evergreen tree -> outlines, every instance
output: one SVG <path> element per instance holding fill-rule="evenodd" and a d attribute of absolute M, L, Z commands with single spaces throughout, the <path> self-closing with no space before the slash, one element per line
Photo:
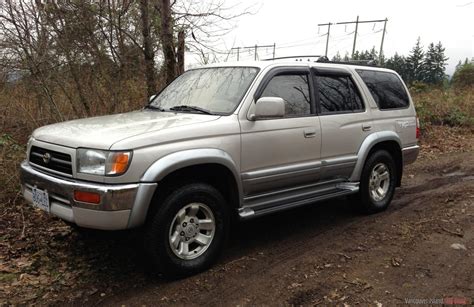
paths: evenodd
<path fill-rule="evenodd" d="M 444 54 L 445 49 L 439 41 L 436 46 L 432 43 L 430 44 L 426 53 L 424 61 L 424 66 L 423 81 L 427 83 L 434 84 L 439 84 L 443 82 L 446 78 L 445 70 L 447 65 L 446 62 L 448 59 Z"/>
<path fill-rule="evenodd" d="M 366 61 L 373 60 L 377 60 L 378 58 L 378 53 L 375 48 L 374 46 L 369 52 L 369 50 L 359 51 L 355 51 L 354 55 L 352 58 L 352 60 Z"/>
<path fill-rule="evenodd" d="M 409 70 L 407 66 L 407 62 L 405 57 L 401 56 L 397 53 L 395 53 L 391 58 L 387 59 L 383 65 L 383 67 L 394 70 L 395 71 L 402 77 L 404 81 L 407 81 L 409 73 Z"/>
<path fill-rule="evenodd" d="M 339 52 L 339 50 L 334 57 L 333 55 L 333 58 L 330 60 L 336 62 L 341 62 L 342 60 L 341 56 Z"/>
<path fill-rule="evenodd" d="M 424 55 L 423 48 L 421 45 L 420 39 L 419 37 L 415 46 L 414 46 L 406 60 L 407 64 L 407 68 L 409 69 L 407 76 L 407 82 L 411 84 L 415 81 L 423 81 L 424 65 Z"/>
<path fill-rule="evenodd" d="M 437 58 L 435 45 L 432 43 L 430 43 L 424 58 L 423 65 L 422 81 L 428 83 L 435 84 L 437 83 L 437 79 L 435 74 L 436 64 L 436 58 Z"/>
<path fill-rule="evenodd" d="M 343 58 L 343 61 L 347 61 L 346 62 L 350 60 L 349 54 L 350 53 L 346 52 Z"/>
<path fill-rule="evenodd" d="M 377 60 L 378 58 L 378 53 L 375 48 L 375 46 L 374 45 L 368 54 L 369 57 L 371 57 L 367 60 Z"/>
<path fill-rule="evenodd" d="M 439 41 L 437 45 L 435 47 L 435 60 L 433 73 L 434 79 L 437 84 L 442 82 L 446 79 L 447 75 L 445 73 L 448 57 L 445 56 L 445 48 L 443 47 L 441 42 Z"/>
<path fill-rule="evenodd" d="M 355 51 L 351 59 L 354 60 L 361 60 L 361 56 L 362 56 L 360 52 L 359 51 Z"/>
<path fill-rule="evenodd" d="M 474 61 L 469 61 L 466 57 L 466 61 L 462 64 L 458 66 L 457 66 L 452 79 L 451 80 L 452 85 L 457 88 L 459 88 L 474 87 Z"/>

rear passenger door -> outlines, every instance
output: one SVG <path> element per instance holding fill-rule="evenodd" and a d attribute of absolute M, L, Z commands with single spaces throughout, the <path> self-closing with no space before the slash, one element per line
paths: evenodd
<path fill-rule="evenodd" d="M 321 176 L 321 180 L 344 179 L 349 178 L 356 164 L 358 151 L 363 141 L 372 131 L 372 122 L 369 109 L 364 102 L 361 94 L 354 79 L 351 74 L 341 69 L 313 68 L 314 83 L 317 106 L 319 112 L 322 135 L 321 150 L 322 169 Z"/>

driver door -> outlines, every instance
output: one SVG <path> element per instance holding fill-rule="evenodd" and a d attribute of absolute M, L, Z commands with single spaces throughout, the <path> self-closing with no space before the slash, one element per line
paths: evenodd
<path fill-rule="evenodd" d="M 311 183 L 318 182 L 320 174 L 321 131 L 313 97 L 313 89 L 312 78 L 308 68 L 303 67 L 293 68 L 280 68 L 269 71 L 256 92 L 255 102 L 261 97 L 282 97 L 285 102 L 285 114 L 283 118 L 269 119 L 245 120 L 241 122 L 241 133 L 242 143 L 241 166 L 244 197 L 270 193 Z"/>

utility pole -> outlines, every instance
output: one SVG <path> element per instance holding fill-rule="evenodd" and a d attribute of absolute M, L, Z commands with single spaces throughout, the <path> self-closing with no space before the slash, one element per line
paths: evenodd
<path fill-rule="evenodd" d="M 327 34 L 324 35 L 327 35 L 326 44 L 325 55 L 327 58 L 328 48 L 330 33 L 330 31 L 332 23 L 330 22 L 323 24 L 318 24 L 318 26 L 328 26 L 328 30 Z"/>
<path fill-rule="evenodd" d="M 357 34 L 358 30 L 359 18 L 359 16 L 357 16 L 355 29 L 354 36 L 353 46 L 351 58 L 352 57 L 353 59 L 355 51 L 356 47 Z"/>
<path fill-rule="evenodd" d="M 256 62 L 258 55 L 258 48 L 273 48 L 273 58 L 275 58 L 276 43 L 275 43 L 271 45 L 257 45 L 257 44 L 253 46 L 235 47 L 231 48 L 229 52 L 230 54 L 232 51 L 233 50 L 237 50 L 237 61 L 241 60 L 240 59 L 240 49 L 244 50 L 247 49 L 253 49 L 254 51 L 254 59 Z"/>
<path fill-rule="evenodd" d="M 356 50 L 356 45 L 358 29 L 359 24 L 364 23 L 375 23 L 384 22 L 384 27 L 381 46 L 380 50 L 382 54 L 383 43 L 386 30 L 386 24 L 388 20 L 387 18 L 386 18 L 382 20 L 365 20 L 361 21 L 360 22 L 359 17 L 358 15 L 355 21 L 349 21 L 333 23 L 318 24 L 318 26 L 328 26 L 328 31 L 327 35 L 328 35 L 326 43 L 326 51 L 325 56 L 327 56 L 329 38 L 329 34 L 331 25 L 339 25 L 356 24 L 355 28 L 353 44 L 352 52 L 352 56 L 353 58 Z"/>
<path fill-rule="evenodd" d="M 383 55 L 383 47 L 385 35 L 386 30 L 386 26 L 388 19 L 386 18 L 384 22 L 384 26 L 382 36 L 380 48 L 379 57 L 379 62 L 382 63 Z"/>

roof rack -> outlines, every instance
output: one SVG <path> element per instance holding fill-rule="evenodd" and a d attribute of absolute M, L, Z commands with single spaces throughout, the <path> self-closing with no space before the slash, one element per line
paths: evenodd
<path fill-rule="evenodd" d="M 308 58 L 308 62 L 309 60 L 309 58 L 321 58 L 326 56 L 316 55 L 299 55 L 297 56 L 291 56 L 277 57 L 273 58 L 263 59 L 263 61 L 268 61 L 284 59 L 294 59 L 297 61 L 302 61 L 303 58 Z"/>
<path fill-rule="evenodd" d="M 350 65 L 369 66 L 378 66 L 378 64 L 377 60 L 349 60 L 347 61 L 330 61 L 327 63 L 343 64 Z"/>
<path fill-rule="evenodd" d="M 300 55 L 298 56 L 293 56 L 277 57 L 273 58 L 263 59 L 263 61 L 268 61 L 286 59 L 295 59 L 295 61 L 303 61 L 303 58 L 307 58 L 307 61 L 312 61 L 309 59 L 313 58 L 317 58 L 314 62 L 322 63 L 335 64 L 355 65 L 364 66 L 378 66 L 378 62 L 375 60 L 359 60 L 337 61 L 331 61 L 328 57 L 320 55 Z"/>

